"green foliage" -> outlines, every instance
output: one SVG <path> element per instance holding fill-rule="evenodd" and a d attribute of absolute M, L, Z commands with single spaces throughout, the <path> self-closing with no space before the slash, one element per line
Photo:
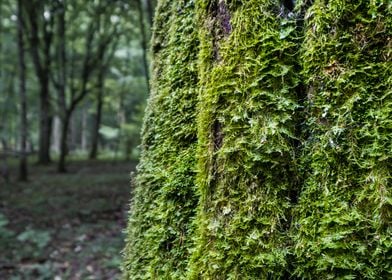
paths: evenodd
<path fill-rule="evenodd" d="M 388 279 L 392 277 L 392 232 L 391 223 L 392 199 L 390 191 L 391 182 L 392 104 L 392 73 L 391 56 L 392 10 L 389 1 L 339 1 L 317 1 L 307 12 L 306 34 L 302 49 L 303 77 L 307 85 L 306 120 L 306 140 L 301 162 L 305 178 L 299 204 L 296 208 L 296 218 L 297 228 L 295 235 L 296 274 L 301 277 L 323 279 Z"/>
<path fill-rule="evenodd" d="M 14 234 L 15 233 L 11 230 L 7 228 L 7 226 L 9 223 L 9 221 L 6 216 L 1 213 L 0 214 L 0 248 L 6 247 L 9 240 Z"/>
<path fill-rule="evenodd" d="M 105 139 L 109 139 L 109 140 L 118 138 L 119 130 L 120 129 L 112 127 L 104 125 L 102 125 L 99 131 L 99 132 Z"/>
<path fill-rule="evenodd" d="M 45 231 L 39 231 L 32 229 L 27 229 L 27 230 L 21 233 L 17 236 L 17 240 L 21 242 L 25 242 L 29 243 L 38 247 L 38 249 L 42 249 L 47 246 L 51 239 L 50 234 L 49 232 Z"/>
<path fill-rule="evenodd" d="M 353 1 L 333 0 L 299 1 L 293 13 L 288 11 L 278 1 L 198 0 L 195 7 L 161 0 L 157 15 L 153 42 L 154 58 L 154 89 L 146 115 L 142 146 L 143 150 L 132 203 L 125 256 L 126 279 L 295 279 L 390 279 L 392 274 L 391 205 L 390 184 L 392 129 L 391 112 L 392 74 L 391 55 L 392 5 L 386 1 Z M 200 39 L 199 49 L 191 47 Z M 185 33 L 184 25 L 192 28 Z M 196 54 L 198 66 L 195 70 Z"/>
<path fill-rule="evenodd" d="M 197 73 L 196 60 L 198 43 L 195 23 L 193 19 L 194 5 L 192 1 L 161 1 L 158 8 L 152 45 L 154 58 L 152 84 L 152 91 L 146 113 L 141 146 L 142 150 L 141 161 L 138 167 L 138 175 L 135 181 L 125 253 L 125 279 L 183 279 L 189 256 L 189 249 L 191 245 L 191 221 L 194 215 L 197 199 L 194 192 L 196 133 L 195 109 L 197 100 Z"/>

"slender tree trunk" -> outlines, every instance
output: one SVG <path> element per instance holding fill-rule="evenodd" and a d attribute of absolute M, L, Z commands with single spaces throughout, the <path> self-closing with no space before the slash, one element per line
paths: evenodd
<path fill-rule="evenodd" d="M 3 27 L 1 23 L 0 25 L 0 65 L 2 64 L 3 56 L 3 44 L 2 39 Z M 2 92 L 3 88 L 3 80 L 2 82 L 3 76 L 3 70 L 1 66 L 0 69 L 0 93 Z M 4 18 L 3 17 L 3 2 L 4 1 L 0 0 L 0 19 Z M 1 125 L 0 127 L 1 129 Z"/>
<path fill-rule="evenodd" d="M 39 140 L 38 163 L 40 164 L 47 164 L 51 163 L 50 150 L 52 124 L 51 107 L 49 100 L 49 80 L 45 78 L 41 84 L 40 101 L 40 107 L 39 118 L 40 122 L 39 129 Z"/>
<path fill-rule="evenodd" d="M 52 150 L 56 152 L 58 154 L 60 153 L 61 139 L 61 128 L 62 124 L 61 123 L 61 119 L 59 116 L 55 116 L 53 119 L 52 138 Z"/>
<path fill-rule="evenodd" d="M 99 129 L 101 124 L 102 114 L 103 101 L 104 89 L 104 69 L 100 69 L 98 77 L 98 87 L 97 104 L 97 108 L 96 113 L 94 117 L 94 125 L 92 135 L 92 140 L 90 153 L 89 158 L 92 159 L 96 159 L 97 157 L 98 152 L 99 136 Z"/>
<path fill-rule="evenodd" d="M 50 149 L 52 121 L 52 116 L 51 105 L 49 100 L 50 96 L 49 91 L 49 76 L 51 61 L 51 47 L 53 35 L 52 30 L 54 23 L 52 19 L 45 21 L 40 24 L 38 15 L 44 12 L 43 10 L 39 10 L 32 2 L 24 1 L 23 5 L 26 10 L 30 28 L 26 34 L 29 34 L 30 51 L 37 78 L 39 81 L 40 86 L 39 101 L 39 137 L 38 160 L 38 164 L 47 164 L 51 162 L 50 153 Z"/>
<path fill-rule="evenodd" d="M 147 10 L 148 18 L 150 26 L 154 25 L 153 24 L 154 8 L 154 3 L 153 5 L 152 0 L 146 0 L 145 3 L 146 1 L 146 6 Z"/>
<path fill-rule="evenodd" d="M 66 158 L 68 151 L 67 138 L 68 140 L 68 130 L 72 111 L 67 110 L 66 99 L 66 93 L 67 81 L 66 77 L 67 69 L 66 59 L 67 61 L 66 48 L 66 23 L 65 19 L 66 7 L 66 0 L 59 2 L 61 6 L 60 11 L 58 15 L 58 31 L 59 38 L 57 46 L 59 67 L 58 76 L 58 96 L 59 106 L 61 110 L 61 124 L 60 151 L 60 155 L 58 163 L 58 172 L 66 172 Z"/>
<path fill-rule="evenodd" d="M 3 177 L 5 182 L 7 183 L 10 181 L 10 177 L 8 163 L 8 146 L 7 141 L 3 138 L 2 140 L 1 138 L 2 147 L 3 145 L 4 154 L 2 158 L 2 163 L 0 171 L 0 175 Z"/>
<path fill-rule="evenodd" d="M 25 55 L 24 51 L 25 51 L 23 36 L 23 32 L 22 11 L 22 0 L 18 0 L 18 42 L 19 64 L 19 89 L 21 110 L 20 114 L 20 118 L 21 123 L 20 128 L 20 151 L 19 174 L 19 181 L 27 181 L 28 177 L 27 162 L 27 112 L 26 87 L 26 74 Z"/>
<path fill-rule="evenodd" d="M 71 114 L 69 112 L 67 113 L 66 113 L 62 121 L 62 128 L 60 150 L 60 155 L 58 165 L 58 172 L 62 173 L 66 172 L 66 162 L 67 148 L 68 150 L 67 143 L 68 131 L 69 127 Z"/>
<path fill-rule="evenodd" d="M 98 154 L 99 134 L 99 130 L 101 123 L 102 114 L 104 87 L 105 66 L 103 60 L 104 60 L 105 48 L 100 48 L 98 56 L 98 65 L 99 69 L 97 79 L 97 86 L 98 90 L 97 95 L 97 106 L 96 113 L 94 119 L 94 125 L 92 135 L 92 143 L 90 152 L 89 159 L 96 159 Z M 98 32 L 102 27 L 101 15 L 98 20 L 99 20 L 98 25 Z"/>
<path fill-rule="evenodd" d="M 83 151 L 87 151 L 88 149 L 88 112 L 87 107 L 85 107 L 82 113 L 82 120 L 81 139 L 81 148 Z"/>
<path fill-rule="evenodd" d="M 144 13 L 141 0 L 137 0 L 137 5 L 139 16 L 139 23 L 141 35 L 141 45 L 143 53 L 143 61 L 145 73 L 146 86 L 149 93 L 150 92 L 149 77 L 149 65 L 147 55 L 147 38 L 145 30 L 144 17 Z"/>

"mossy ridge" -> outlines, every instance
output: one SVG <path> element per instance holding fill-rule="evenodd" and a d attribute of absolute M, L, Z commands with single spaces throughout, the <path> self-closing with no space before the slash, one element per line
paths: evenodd
<path fill-rule="evenodd" d="M 152 47 L 154 59 L 153 68 L 152 91 L 147 110 L 142 135 L 142 154 L 135 183 L 127 233 L 127 245 L 125 250 L 124 279 L 183 279 L 191 244 L 190 233 L 190 223 L 195 212 L 197 197 L 194 192 L 196 133 L 195 109 L 197 100 L 197 74 L 196 59 L 198 43 L 194 17 L 193 1 L 171 1 L 161 0 L 155 18 L 155 26 Z"/>
<path fill-rule="evenodd" d="M 392 2 L 379 0 L 367 1 L 318 0 L 307 12 L 307 30 L 302 52 L 303 76 L 308 85 L 307 118 L 307 139 L 302 160 L 302 165 L 306 178 L 297 210 L 295 239 L 296 275 L 305 279 L 390 279 L 392 275 L 392 229 L 391 224 L 392 208 L 391 185 L 392 101 L 392 65 L 391 61 L 392 31 Z"/>
<path fill-rule="evenodd" d="M 297 183 L 297 176 L 294 161 L 295 156 L 294 145 L 296 141 L 295 128 L 295 113 L 298 108 L 296 88 L 299 82 L 295 57 L 297 47 L 293 40 L 296 32 L 292 22 L 279 12 L 283 10 L 276 1 L 197 1 L 197 8 L 201 44 L 199 57 L 200 97 L 198 126 L 199 146 L 197 156 L 199 163 L 197 182 L 201 197 L 197 222 L 196 248 L 191 261 L 189 279 L 261 279 L 282 277 L 287 269 L 287 256 L 290 245 L 287 235 L 290 224 L 290 193 Z"/>

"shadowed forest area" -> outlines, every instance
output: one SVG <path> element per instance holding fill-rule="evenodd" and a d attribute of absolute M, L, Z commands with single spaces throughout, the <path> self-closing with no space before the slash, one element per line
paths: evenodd
<path fill-rule="evenodd" d="M 123 247 L 125 220 L 129 206 L 131 173 L 135 168 L 139 154 L 139 137 L 146 100 L 149 90 L 149 45 L 155 0 L 98 0 L 90 1 L 68 0 L 0 0 L 0 279 L 118 279 L 120 274 L 121 254 Z"/>
<path fill-rule="evenodd" d="M 106 161 L 107 160 L 91 161 L 78 160 L 69 162 L 67 173 L 58 174 L 53 166 L 32 166 L 30 179 L 29 183 L 13 182 L 3 185 L 0 190 L 1 204 L 0 227 L 1 240 L 0 279 L 118 279 L 124 238 L 122 232 L 125 226 L 126 217 L 129 201 L 129 171 L 134 168 L 134 164 L 130 163 Z"/>

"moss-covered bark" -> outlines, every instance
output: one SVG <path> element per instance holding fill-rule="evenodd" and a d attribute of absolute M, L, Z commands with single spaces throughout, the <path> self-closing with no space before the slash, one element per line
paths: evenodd
<path fill-rule="evenodd" d="M 290 227 L 289 209 L 291 204 L 289 193 L 296 187 L 297 179 L 294 162 L 295 130 L 295 112 L 297 108 L 296 87 L 298 80 L 295 69 L 295 58 L 296 46 L 291 40 L 294 30 L 277 1 L 214 1 L 198 1 L 199 26 L 201 42 L 200 67 L 200 85 L 199 146 L 197 155 L 199 162 L 198 187 L 201 193 L 201 200 L 199 204 L 197 246 L 191 265 L 191 279 L 263 279 L 273 275 L 277 277 L 282 276 L 287 266 L 287 231 Z"/>
<path fill-rule="evenodd" d="M 296 274 L 307 279 L 390 279 L 392 275 L 392 230 L 391 226 L 392 204 L 391 196 L 392 140 L 392 67 L 391 63 L 392 7 L 390 1 L 343 1 L 339 0 L 323 1 L 319 0 L 308 10 L 305 39 L 301 58 L 304 77 L 307 87 L 307 139 L 302 157 L 305 179 L 297 211 L 298 215 L 296 219 L 297 231 L 295 236 Z"/>
<path fill-rule="evenodd" d="M 190 224 L 195 212 L 197 198 L 194 187 L 196 138 L 197 127 L 195 118 L 197 95 L 197 76 L 196 61 L 198 42 L 195 24 L 193 17 L 194 11 L 193 1 L 176 1 L 164 0 L 159 2 L 152 45 L 154 59 L 153 70 L 152 91 L 147 110 L 142 135 L 142 154 L 134 187 L 127 236 L 127 245 L 125 249 L 124 279 L 183 279 L 191 242 L 190 233 Z"/>
<path fill-rule="evenodd" d="M 134 189 L 125 253 L 124 275 L 126 279 L 338 279 L 388 279 L 392 277 L 391 179 L 392 121 L 392 39 L 392 4 L 386 0 L 358 1 L 333 0 L 299 1 L 293 12 L 293 1 L 257 0 L 216 0 L 176 1 L 160 0 L 156 14 L 153 47 L 154 60 L 152 88 L 143 133 L 142 154 Z"/>

